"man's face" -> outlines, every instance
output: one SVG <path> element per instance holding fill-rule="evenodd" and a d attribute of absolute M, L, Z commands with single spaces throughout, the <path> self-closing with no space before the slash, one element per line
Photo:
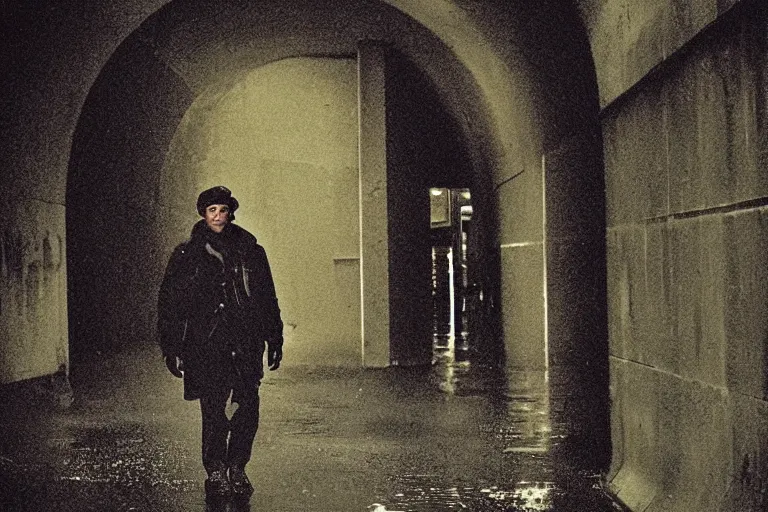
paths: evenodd
<path fill-rule="evenodd" d="M 205 210 L 205 221 L 208 227 L 213 231 L 220 234 L 229 221 L 230 209 L 228 205 L 218 204 L 208 206 Z"/>

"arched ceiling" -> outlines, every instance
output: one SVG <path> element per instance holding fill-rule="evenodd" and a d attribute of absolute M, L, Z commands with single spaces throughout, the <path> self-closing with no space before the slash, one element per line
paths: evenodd
<path fill-rule="evenodd" d="M 181 1 L 168 3 L 142 25 L 138 36 L 157 49 L 158 53 L 195 91 L 238 70 L 249 69 L 283 58 L 309 55 L 354 56 L 360 39 L 372 39 L 385 42 L 409 55 L 425 54 L 424 60 L 434 60 L 445 66 L 450 53 L 477 75 L 497 75 L 510 71 L 498 54 L 511 55 L 501 47 L 493 48 L 487 36 L 494 28 L 487 20 L 500 21 L 510 15 L 500 17 L 499 5 L 471 11 L 458 6 L 459 2 L 448 0 L 415 1 L 389 0 L 385 2 L 378 0 L 281 0 L 259 3 L 239 1 L 205 3 Z M 503 32 L 504 44 L 515 46 L 514 27 L 506 25 Z"/>
<path fill-rule="evenodd" d="M 223 2 L 204 5 L 185 2 L 171 2 L 144 23 L 136 35 L 157 49 L 157 55 L 181 76 L 193 90 L 199 91 L 216 82 L 227 82 L 231 76 L 280 59 L 301 56 L 356 56 L 358 40 L 373 39 L 394 42 L 417 33 L 422 40 L 429 37 L 429 33 L 397 10 L 374 0 L 342 0 L 331 2 L 322 2 L 307 0 L 284 0 L 277 2 Z"/>
<path fill-rule="evenodd" d="M 594 76 L 589 47 L 575 6 L 561 0 L 524 1 L 520 0 L 215 0 L 122 0 L 116 3 L 93 0 L 60 0 L 56 2 L 21 3 L 11 7 L 2 21 L 8 44 L 1 53 L 8 73 L 0 79 L 6 91 L 7 108 L 0 116 L 7 128 L 6 139 L 19 145 L 18 150 L 0 157 L 0 163 L 22 176 L 46 161 L 41 179 L 29 184 L 35 196 L 59 203 L 64 184 L 67 155 L 62 146 L 68 144 L 90 88 L 117 47 L 129 37 L 142 41 L 198 94 L 208 87 L 232 83 L 240 73 L 282 58 L 300 56 L 354 56 L 359 39 L 380 39 L 408 57 L 434 84 L 447 109 L 484 155 L 499 180 L 520 171 L 514 155 L 527 155 L 532 166 L 548 138 L 557 139 L 558 132 L 593 106 L 581 101 Z"/>
<path fill-rule="evenodd" d="M 540 125 L 544 116 L 535 112 L 542 93 L 538 92 L 536 68 L 525 56 L 525 48 L 533 38 L 527 29 L 527 20 L 543 12 L 533 12 L 521 2 L 469 2 L 461 0 L 328 0 L 282 0 L 251 2 L 238 0 L 202 3 L 182 0 L 169 3 L 145 21 L 134 35 L 155 49 L 157 56 L 164 61 L 198 94 L 212 85 L 226 87 L 246 71 L 283 58 L 302 56 L 355 57 L 359 40 L 368 39 L 382 41 L 407 56 L 432 80 L 449 110 L 464 128 L 483 140 L 477 142 L 496 154 L 538 153 L 542 138 Z"/>

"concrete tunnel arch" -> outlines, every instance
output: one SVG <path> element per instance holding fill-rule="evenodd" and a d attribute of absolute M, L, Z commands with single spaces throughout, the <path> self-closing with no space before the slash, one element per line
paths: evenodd
<path fill-rule="evenodd" d="M 582 378 L 564 384 L 581 393 L 607 394 L 603 294 L 607 275 L 610 319 L 613 467 L 606 480 L 627 505 L 687 508 L 729 502 L 763 505 L 758 484 L 764 467 L 764 317 L 761 307 L 765 279 L 759 255 L 764 254 L 764 135 L 765 2 L 750 0 L 710 3 L 681 10 L 678 2 L 650 9 L 643 0 L 615 1 L 392 0 L 388 2 L 341 2 L 331 31 L 323 32 L 328 16 L 313 16 L 332 3 L 314 0 L 271 2 L 160 0 L 63 0 L 59 2 L 10 2 L 3 19 L 7 40 L 2 49 L 4 107 L 0 111 L 1 163 L 5 210 L 0 245 L 0 383 L 46 380 L 69 366 L 67 260 L 61 261 L 80 241 L 67 235 L 66 215 L 74 226 L 110 229 L 109 216 L 119 215 L 144 228 L 141 238 L 164 235 L 146 229 L 154 219 L 133 205 L 155 198 L 154 189 L 132 188 L 129 178 L 148 166 L 160 166 L 174 129 L 153 121 L 157 109 L 177 119 L 225 65 L 214 57 L 239 55 L 256 66 L 290 56 L 349 54 L 333 33 L 366 10 L 380 14 L 378 26 L 353 33 L 369 40 L 396 42 L 440 89 L 440 97 L 472 144 L 468 150 L 490 184 L 487 205 L 498 221 L 489 248 L 496 258 L 499 315 L 509 369 L 567 364 L 581 369 Z M 78 119 L 100 113 L 83 110 L 88 96 L 116 49 L 125 52 L 129 45 L 147 58 L 133 60 L 167 79 L 129 82 L 148 103 L 137 103 L 132 136 L 78 132 Z M 120 203 L 101 200 L 97 188 L 74 186 L 74 193 L 95 206 L 67 212 L 67 177 L 80 175 L 81 156 L 102 152 L 93 176 L 117 166 L 126 172 L 111 173 Z M 257 3 L 264 15 L 242 14 L 259 38 L 241 46 L 223 36 L 242 31 L 226 9 L 245 9 Z M 139 162 L 90 141 L 127 141 L 143 148 Z M 393 10 L 402 13 L 423 32 L 402 30 L 400 38 L 386 38 Z M 437 45 L 419 45 L 424 30 L 440 41 L 458 66 L 447 66 Z M 601 221 L 604 187 L 608 202 L 608 270 L 604 272 L 605 221 Z M 453 88 L 454 75 L 478 84 L 472 91 Z M 327 46 L 310 48 L 309 39 L 289 35 L 314 33 Z M 738 294 L 718 293 L 725 288 L 751 283 Z M 99 266 L 101 259 L 80 253 L 87 266 Z M 668 478 L 658 472 L 659 463 L 681 478 Z M 501 66 L 489 66 L 484 58 L 490 51 Z M 163 258 L 149 254 L 138 261 L 145 265 Z M 599 85 L 600 106 L 595 105 L 595 66 Z M 198 16 L 185 17 L 184 8 L 199 7 Z M 100 308 L 102 304 L 82 302 L 69 307 Z M 597 380 L 587 378 L 592 364 L 597 364 Z M 107 96 L 129 88 L 102 89 Z M 602 161 L 601 136 L 605 139 L 605 166 Z M 707 450 L 699 450 L 700 439 L 708 439 Z M 297 13 L 306 7 L 310 20 Z M 171 220 L 174 209 L 161 212 Z"/>
<path fill-rule="evenodd" d="M 455 10 L 446 2 L 442 10 L 425 5 L 392 3 L 400 11 L 373 1 L 350 9 L 358 18 L 351 35 L 390 42 L 436 85 L 437 93 L 467 142 L 467 150 L 489 226 L 494 228 L 484 235 L 488 285 L 500 323 L 508 365 L 544 367 L 550 364 L 569 364 L 607 375 L 607 337 L 604 322 L 604 237 L 602 185 L 602 155 L 597 119 L 597 93 L 589 48 L 577 14 L 562 6 L 516 7 L 486 12 Z M 181 32 L 188 20 L 169 3 L 121 44 L 96 81 L 82 110 L 70 157 L 67 203 L 69 254 L 88 262 L 82 280 L 132 242 L 149 243 L 150 250 L 113 260 L 113 274 L 101 276 L 103 289 L 110 293 L 126 282 L 138 285 L 139 296 L 146 297 L 163 264 L 161 245 L 170 233 L 158 231 L 157 215 L 177 223 L 177 240 L 187 228 L 188 217 L 179 210 L 158 204 L 159 172 L 176 126 L 196 97 L 208 86 L 200 69 L 221 71 L 222 62 L 213 45 L 193 45 L 203 63 L 172 57 L 179 49 L 179 41 L 159 43 L 155 31 L 170 18 Z M 127 229 L 105 245 L 101 255 L 78 253 L 78 204 L 123 218 Z M 317 47 L 309 40 L 290 40 L 280 55 L 281 34 L 279 23 L 262 12 L 269 37 L 260 63 L 303 55 L 349 56 L 350 46 L 341 44 Z M 129 313 L 109 321 L 110 330 L 130 332 L 136 338 L 151 339 L 152 333 L 136 327 L 152 323 L 141 303 L 129 304 L 114 296 L 106 304 L 120 303 Z M 115 112 L 100 107 L 121 104 L 111 95 L 125 88 L 124 76 L 133 76 L 132 91 L 148 103 L 133 102 L 134 115 L 120 115 L 121 127 L 99 129 Z M 105 215 L 96 215 L 88 229 L 110 229 Z M 120 172 L 95 184 L 86 178 L 111 170 Z M 99 307 L 71 299 L 70 309 Z M 70 299 L 77 293 L 77 278 L 70 278 Z M 99 163 L 99 171 L 82 167 L 88 160 Z M 606 380 L 598 378 L 594 387 L 607 390 Z M 392 21 L 385 30 L 379 22 L 383 16 Z M 313 24 L 309 33 L 327 34 Z M 145 274 L 142 278 L 132 275 L 139 267 Z M 118 146 L 131 151 L 110 151 Z"/>
<path fill-rule="evenodd" d="M 238 76 L 254 71 L 239 69 L 198 94 L 187 91 L 185 85 L 154 55 L 158 52 L 145 43 L 146 33 L 138 32 L 119 47 L 94 84 L 84 107 L 74 140 L 70 166 L 67 219 L 72 242 L 70 246 L 71 265 L 70 296 L 73 340 L 85 350 L 110 350 L 131 344 L 131 337 L 147 340 L 152 339 L 152 313 L 146 299 L 153 295 L 152 285 L 157 283 L 171 243 L 186 238 L 190 224 L 189 207 L 202 184 L 200 176 L 169 177 L 163 168 L 175 156 L 167 153 L 174 135 L 185 129 L 184 117 L 195 111 L 195 102 L 207 97 L 215 104 L 218 100 L 216 94 L 230 95 Z M 463 184 L 471 181 L 470 156 L 457 148 L 465 145 L 454 121 L 445 112 L 429 80 L 406 58 L 391 49 L 388 59 L 402 73 L 431 90 L 420 96 L 434 112 L 430 124 L 443 127 L 442 131 L 432 128 L 431 135 L 441 134 L 447 141 L 440 146 L 446 154 L 441 156 L 434 149 L 428 154 L 434 161 L 424 162 L 425 155 L 403 158 L 400 167 L 412 166 L 420 158 L 424 167 L 454 166 L 453 175 L 464 173 Z M 112 212 L 112 218 L 99 217 L 83 231 L 79 231 L 79 222 L 88 208 Z M 420 94 L 406 80 L 389 77 L 387 83 L 403 92 L 401 98 Z M 354 62 L 354 55 L 313 56 L 304 60 Z M 450 171 L 441 173 L 431 172 L 432 185 L 451 185 Z M 290 51 L 287 58 L 269 62 L 256 69 L 265 69 L 300 57 L 290 57 Z M 119 236 L 105 224 L 118 219 L 122 222 Z M 172 236 L 159 232 L 161 224 L 174 225 Z M 139 292 L 130 298 L 125 283 L 139 286 Z M 401 141 L 418 132 L 405 127 Z M 418 110 L 420 102 L 413 99 L 406 108 Z M 419 362 L 430 361 L 422 348 Z M 431 333 L 425 330 L 420 336 L 427 342 Z M 150 115 L 150 109 L 158 109 L 163 115 Z M 186 148 L 182 154 L 195 153 L 195 148 Z M 389 102 L 396 103 L 396 95 L 390 93 Z M 421 184 L 426 198 L 427 182 Z M 94 233 L 107 233 L 102 240 Z M 444 58 L 450 55 L 443 47 Z M 201 108 L 210 112 L 210 105 Z"/>

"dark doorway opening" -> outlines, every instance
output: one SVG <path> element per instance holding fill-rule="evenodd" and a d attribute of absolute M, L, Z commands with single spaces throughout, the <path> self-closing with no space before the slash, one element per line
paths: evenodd
<path fill-rule="evenodd" d="M 471 191 L 467 188 L 446 188 L 434 187 L 429 189 L 430 201 L 430 234 L 432 267 L 431 280 L 433 341 L 433 361 L 464 361 L 468 358 L 470 347 L 470 316 L 477 301 L 474 292 L 477 288 L 474 284 L 470 267 L 473 263 L 473 251 L 469 244 L 472 221 Z"/>

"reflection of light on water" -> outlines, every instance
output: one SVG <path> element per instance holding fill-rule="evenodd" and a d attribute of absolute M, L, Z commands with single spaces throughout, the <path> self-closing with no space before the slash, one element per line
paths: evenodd
<path fill-rule="evenodd" d="M 386 506 L 379 503 L 375 503 L 371 505 L 366 508 L 371 512 L 404 512 L 402 511 L 398 511 L 387 509 Z"/>
<path fill-rule="evenodd" d="M 443 376 L 443 381 L 439 385 L 439 387 L 442 391 L 451 395 L 454 395 L 456 391 L 456 382 L 455 367 L 452 365 L 445 365 L 445 372 Z"/>
<path fill-rule="evenodd" d="M 414 475 L 403 478 L 403 483 L 411 483 L 405 491 L 397 492 L 389 509 L 384 505 L 377 503 L 367 509 L 374 512 L 394 512 L 394 510 L 435 511 L 445 512 L 474 510 L 486 512 L 514 510 L 520 512 L 548 512 L 553 510 L 553 494 L 558 493 L 554 482 L 540 482 L 522 481 L 507 487 L 491 486 L 485 487 L 449 486 L 441 487 L 427 484 L 435 475 Z"/>
<path fill-rule="evenodd" d="M 489 499 L 500 502 L 512 502 L 518 510 L 527 512 L 531 511 L 548 511 L 552 505 L 551 491 L 554 487 L 553 483 L 545 482 L 519 482 L 525 487 L 519 487 L 511 491 L 501 490 L 495 487 L 491 488 L 483 489 L 479 492 L 486 494 Z"/>
<path fill-rule="evenodd" d="M 459 362 L 455 362 L 451 354 L 444 353 L 435 357 L 433 375 L 438 379 L 438 387 L 441 391 L 450 395 L 454 395 L 458 394 L 459 388 L 462 384 L 466 387 L 469 381 L 470 363 L 466 361 Z"/>
<path fill-rule="evenodd" d="M 436 351 L 431 378 L 442 392 L 455 397 L 474 396 L 488 396 L 493 399 L 494 415 L 480 426 L 482 433 L 490 435 L 505 456 L 514 461 L 526 461 L 543 460 L 552 447 L 553 427 L 551 420 L 547 371 L 523 371 L 496 373 L 493 369 L 465 361 L 457 362 L 448 351 Z M 551 482 L 489 482 L 476 486 L 464 486 L 435 474 L 401 474 L 394 478 L 400 485 L 396 493 L 386 496 L 390 499 L 375 512 L 391 512 L 388 508 L 416 512 L 510 512 L 551 512 L 563 490 Z"/>
<path fill-rule="evenodd" d="M 552 505 L 550 492 L 553 487 L 552 483 L 538 483 L 530 486 L 516 489 L 515 496 L 519 506 L 524 507 L 523 510 L 529 510 L 534 511 L 538 510 L 545 511 Z"/>
<path fill-rule="evenodd" d="M 509 447 L 504 449 L 502 453 L 546 453 L 549 449 L 545 446 L 524 446 L 522 447 Z"/>

